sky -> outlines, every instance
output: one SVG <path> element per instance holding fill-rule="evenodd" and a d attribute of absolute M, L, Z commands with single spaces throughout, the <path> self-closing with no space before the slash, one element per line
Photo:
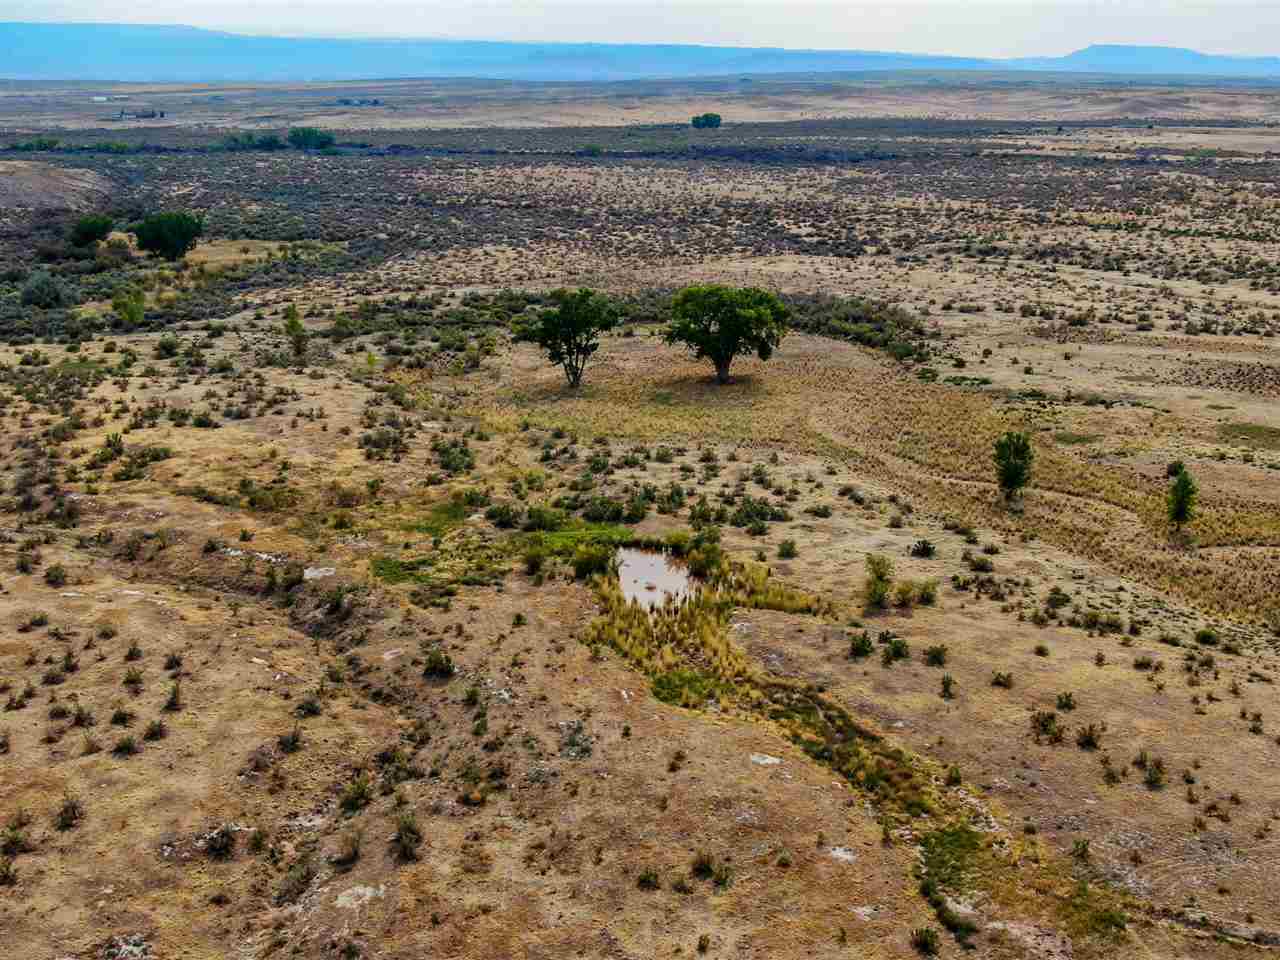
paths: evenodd
<path fill-rule="evenodd" d="M 1209 53 L 1280 56 L 1280 1 L 1222 0 L 1213 4 L 1166 0 L 902 0 L 892 3 L 869 3 L 864 0 L 439 0 L 381 0 L 365 5 L 345 0 L 227 0 L 215 3 L 186 0 L 0 0 L 0 21 L 84 21 L 189 25 L 238 32 L 298 36 L 426 37 L 503 40 L 674 43 L 826 49 L 857 49 L 995 57 L 1061 55 L 1093 43 L 1145 44 L 1188 47 Z"/>

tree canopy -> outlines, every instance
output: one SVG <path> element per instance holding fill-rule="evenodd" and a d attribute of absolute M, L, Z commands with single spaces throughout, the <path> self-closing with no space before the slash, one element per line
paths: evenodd
<path fill-rule="evenodd" d="M 1024 433 L 1010 431 L 999 437 L 995 443 L 994 454 L 998 483 L 1006 499 L 1010 500 L 1024 487 L 1029 483 L 1034 455 L 1029 436 Z"/>
<path fill-rule="evenodd" d="M 691 125 L 695 128 L 700 129 L 711 129 L 720 128 L 722 121 L 722 117 L 717 113 L 706 113 L 694 116 L 691 121 Z"/>
<path fill-rule="evenodd" d="M 587 288 L 574 291 L 559 289 L 549 295 L 554 307 L 541 312 L 520 330 L 521 336 L 536 343 L 545 350 L 551 362 L 562 368 L 569 386 L 575 389 L 580 385 L 588 360 L 598 350 L 600 335 L 618 325 L 618 311 L 611 298 Z"/>
<path fill-rule="evenodd" d="M 1167 512 L 1169 520 L 1179 531 L 1185 523 L 1194 518 L 1196 502 L 1198 497 L 1198 487 L 1190 473 L 1184 468 L 1176 473 L 1170 486 L 1167 498 Z"/>
<path fill-rule="evenodd" d="M 308 341 L 308 334 L 301 320 L 300 314 L 294 304 L 289 304 L 284 313 L 284 322 L 282 326 L 282 333 L 289 339 L 297 361 L 302 362 L 306 356 Z"/>
<path fill-rule="evenodd" d="M 333 146 L 335 142 L 334 134 L 312 127 L 297 127 L 289 129 L 288 138 L 289 143 L 298 149 L 323 149 Z"/>
<path fill-rule="evenodd" d="M 203 232 L 203 222 L 200 217 L 184 212 L 165 212 L 147 216 L 134 230 L 140 249 L 156 253 L 171 261 L 179 260 L 195 247 L 197 239 Z"/>
<path fill-rule="evenodd" d="M 97 242 L 106 238 L 112 229 L 113 221 L 110 216 L 103 214 L 89 214 L 79 219 L 72 228 L 70 240 L 74 246 L 84 247 Z"/>
<path fill-rule="evenodd" d="M 66 299 L 66 294 L 59 282 L 46 271 L 41 270 L 31 274 L 23 288 L 21 295 L 21 302 L 25 305 L 48 309 L 62 306 Z"/>
<path fill-rule="evenodd" d="M 735 357 L 755 354 L 762 360 L 768 360 L 785 335 L 788 310 L 775 294 L 759 288 L 734 288 L 718 285 L 689 286 L 676 294 L 672 306 L 672 318 L 663 335 L 668 344 L 684 343 L 698 359 L 710 359 L 714 365 L 718 382 L 728 383 L 730 366 Z"/>

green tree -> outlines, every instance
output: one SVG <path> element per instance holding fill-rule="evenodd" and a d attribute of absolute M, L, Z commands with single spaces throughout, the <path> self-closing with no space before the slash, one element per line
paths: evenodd
<path fill-rule="evenodd" d="M 333 146 L 335 142 L 334 134 L 312 127 L 298 127 L 289 129 L 288 140 L 291 145 L 299 149 L 323 149 Z"/>
<path fill-rule="evenodd" d="M 140 288 L 129 286 L 122 286 L 115 291 L 112 298 L 112 308 L 117 318 L 117 325 L 128 331 L 135 329 L 142 324 L 144 319 L 145 297 L 144 293 Z"/>
<path fill-rule="evenodd" d="M 21 300 L 24 305 L 34 306 L 46 309 L 62 306 L 67 298 L 64 290 L 57 280 L 46 271 L 41 270 L 32 273 L 22 289 Z"/>
<path fill-rule="evenodd" d="M 308 340 L 308 335 L 295 305 L 291 304 L 285 309 L 282 331 L 286 337 L 290 340 L 296 359 L 301 361 L 305 358 Z"/>
<path fill-rule="evenodd" d="M 113 220 L 110 216 L 103 214 L 90 214 L 79 219 L 72 229 L 71 234 L 71 241 L 74 246 L 84 247 L 102 240 L 108 236 L 113 226 Z"/>
<path fill-rule="evenodd" d="M 691 124 L 694 128 L 701 129 L 711 129 L 720 128 L 722 121 L 722 117 L 718 113 L 708 113 L 697 115 L 692 118 Z"/>
<path fill-rule="evenodd" d="M 547 354 L 550 361 L 562 368 L 570 388 L 575 389 L 580 385 L 587 362 L 599 347 L 600 335 L 618 325 L 618 311 L 611 298 L 586 288 L 573 291 L 558 289 L 549 296 L 555 307 L 543 311 L 520 330 L 520 336 L 538 344 Z"/>
<path fill-rule="evenodd" d="M 1029 436 L 1024 433 L 1010 431 L 999 437 L 995 443 L 994 454 L 998 482 L 1006 500 L 1011 500 L 1029 483 L 1034 455 Z"/>
<path fill-rule="evenodd" d="M 684 343 L 698 359 L 710 359 L 714 365 L 718 383 L 728 383 L 730 366 L 735 357 L 754 353 L 762 360 L 768 360 L 786 333 L 787 308 L 773 293 L 757 288 L 733 288 L 718 285 L 690 286 L 677 293 L 672 303 L 672 318 L 663 335 L 668 344 Z"/>
<path fill-rule="evenodd" d="M 1170 486 L 1167 497 L 1167 509 L 1168 519 L 1180 533 L 1183 525 L 1194 518 L 1198 491 L 1198 487 L 1190 473 L 1184 468 L 1176 474 Z"/>
<path fill-rule="evenodd" d="M 171 261 L 182 259 L 190 250 L 194 249 L 197 239 L 203 234 L 203 220 L 197 216 L 184 212 L 165 212 L 147 216 L 134 230 L 140 249 L 156 253 Z"/>

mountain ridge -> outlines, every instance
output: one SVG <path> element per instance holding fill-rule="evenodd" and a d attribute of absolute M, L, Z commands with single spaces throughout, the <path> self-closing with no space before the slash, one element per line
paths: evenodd
<path fill-rule="evenodd" d="M 1063 56 L 998 59 L 866 50 L 809 50 L 773 47 L 737 47 L 684 44 L 545 43 L 436 39 L 356 39 L 248 35 L 180 25 L 4 22 L 0 24 L 0 78 L 8 80 L 63 80 L 145 82 L 281 82 L 440 77 L 535 81 L 610 81 L 728 76 L 739 74 L 870 72 L 895 70 L 1014 71 L 1280 79 L 1280 57 L 1236 57 L 1173 47 L 1095 44 Z"/>

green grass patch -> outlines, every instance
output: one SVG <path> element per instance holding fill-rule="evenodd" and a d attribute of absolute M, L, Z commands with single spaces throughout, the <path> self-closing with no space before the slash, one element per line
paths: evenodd
<path fill-rule="evenodd" d="M 454 496 L 433 505 L 425 518 L 413 522 L 405 528 L 410 531 L 429 535 L 433 537 L 441 537 L 451 529 L 465 521 L 477 508 L 469 505 L 460 497 Z"/>
<path fill-rule="evenodd" d="M 711 675 L 690 669 L 675 669 L 654 677 L 652 684 L 652 692 L 656 698 L 666 703 L 684 707 L 698 707 L 704 704 L 710 699 L 717 698 L 725 685 Z"/>
<path fill-rule="evenodd" d="M 1111 897 L 1081 880 L 1070 897 L 1063 902 L 1063 912 L 1068 932 L 1074 937 L 1092 937 L 1107 940 L 1118 940 L 1124 937 L 1127 926 L 1127 915 L 1115 905 Z"/>
<path fill-rule="evenodd" d="M 592 545 L 650 547 L 661 550 L 662 540 L 638 537 L 634 530 L 622 525 L 602 523 L 576 523 L 561 530 L 550 532 L 541 532 L 517 535 L 511 539 L 516 545 L 525 548 L 538 546 L 549 555 L 565 557 L 574 555 L 579 546 Z"/>
<path fill-rule="evenodd" d="M 426 572 L 433 564 L 433 559 L 429 557 L 420 557 L 403 560 L 385 555 L 372 558 L 370 562 L 370 571 L 374 576 L 383 581 L 392 584 L 411 582 L 425 582 L 429 579 Z"/>
<path fill-rule="evenodd" d="M 922 838 L 923 865 L 926 875 L 940 887 L 957 891 L 965 888 L 977 866 L 977 862 L 982 850 L 982 835 L 965 824 L 958 824 L 931 832 Z"/>
<path fill-rule="evenodd" d="M 1219 436 L 1223 441 L 1256 449 L 1280 450 L 1280 428 L 1250 423 L 1223 424 L 1219 428 Z"/>
<path fill-rule="evenodd" d="M 1054 438 L 1058 443 L 1066 445 L 1082 445 L 1097 442 L 1103 438 L 1101 434 L 1083 434 L 1066 431 L 1054 433 Z"/>

